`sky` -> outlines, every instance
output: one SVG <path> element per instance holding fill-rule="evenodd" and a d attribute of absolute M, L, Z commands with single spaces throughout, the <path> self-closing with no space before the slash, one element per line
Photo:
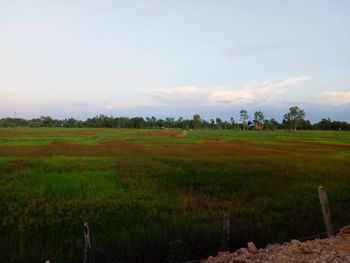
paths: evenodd
<path fill-rule="evenodd" d="M 191 118 L 196 112 L 206 119 L 217 117 L 226 119 L 233 117 L 238 121 L 240 109 L 247 109 L 250 116 L 260 109 L 266 117 L 281 120 L 290 107 L 297 106 L 305 110 L 306 118 L 314 122 L 323 118 L 350 121 L 350 0 L 295 0 L 291 1 L 261 0 L 124 0 L 104 1 L 74 0 L 66 1 L 0 0 L 0 117 L 14 117 L 31 118 L 43 115 L 61 119 L 71 117 L 82 119 L 100 114 L 132 117 L 136 116 L 177 117 Z"/>

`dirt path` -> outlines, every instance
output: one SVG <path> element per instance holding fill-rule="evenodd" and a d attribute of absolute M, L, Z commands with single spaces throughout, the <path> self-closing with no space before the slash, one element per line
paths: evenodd
<path fill-rule="evenodd" d="M 236 263 L 240 262 L 255 263 L 265 263 L 269 262 L 288 263 L 306 263 L 310 262 L 319 263 L 341 263 L 350 262 L 350 225 L 341 230 L 337 236 L 329 238 L 312 240 L 310 241 L 302 242 L 295 240 L 282 245 L 278 244 L 267 245 L 266 248 L 257 250 L 255 246 L 252 242 L 248 242 L 248 247 L 239 249 L 233 253 L 225 252 L 219 252 L 218 257 L 210 257 L 206 260 L 201 261 L 201 263 Z"/>

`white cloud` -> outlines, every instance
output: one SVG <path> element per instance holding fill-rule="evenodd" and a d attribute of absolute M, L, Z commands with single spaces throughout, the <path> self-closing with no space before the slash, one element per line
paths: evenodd
<path fill-rule="evenodd" d="M 106 104 L 106 110 L 112 110 L 113 109 L 112 105 L 108 104 L 107 106 Z"/>
<path fill-rule="evenodd" d="M 191 87 L 178 87 L 171 89 L 164 89 L 166 88 L 159 89 L 152 93 L 153 96 L 166 97 L 180 96 L 183 97 L 191 97 L 200 93 L 201 93 L 201 89 L 197 87 L 189 86 Z"/>
<path fill-rule="evenodd" d="M 329 103 L 334 105 L 349 104 L 350 104 L 350 91 L 327 91 L 323 93 L 324 97 L 325 100 Z"/>
<path fill-rule="evenodd" d="M 200 88 L 191 86 L 189 87 L 178 87 L 170 89 L 158 89 L 151 92 L 150 96 L 159 102 L 166 104 L 172 104 L 176 103 L 185 104 L 208 105 L 227 104 L 232 105 L 241 105 L 258 102 L 263 103 L 270 103 L 275 101 L 281 91 L 286 87 L 292 86 L 307 80 L 311 78 L 308 76 L 299 76 L 279 81 L 268 80 L 260 82 L 254 81 L 240 88 L 235 90 L 223 87 Z"/>
<path fill-rule="evenodd" d="M 165 88 L 157 89 L 148 94 L 154 99 L 162 104 L 189 104 L 187 103 L 203 104 L 207 103 L 208 98 L 209 94 L 209 89 L 203 89 L 198 87 L 190 86 L 187 87 L 179 87 L 167 89 Z"/>
<path fill-rule="evenodd" d="M 254 81 L 244 87 L 237 90 L 219 89 L 213 90 L 210 97 L 210 103 L 219 103 L 223 102 L 225 103 L 244 104 L 258 102 L 262 102 L 266 103 L 274 100 L 274 96 L 282 91 L 282 88 L 295 85 L 311 78 L 307 76 L 299 76 L 297 77 L 291 78 L 280 81 L 276 81 L 268 80 L 262 82 L 258 82 Z"/>

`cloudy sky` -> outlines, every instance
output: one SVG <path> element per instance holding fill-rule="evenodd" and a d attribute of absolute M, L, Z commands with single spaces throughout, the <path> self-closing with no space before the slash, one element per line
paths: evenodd
<path fill-rule="evenodd" d="M 57 118 L 73 117 L 82 119 L 99 114 L 125 116 L 190 117 L 197 112 L 207 119 L 217 116 L 226 119 L 232 116 L 238 119 L 239 109 L 246 108 L 252 116 L 255 110 L 262 110 L 268 118 L 274 117 L 280 120 L 289 107 L 296 105 L 304 109 L 309 120 L 318 121 L 321 117 L 350 121 L 350 1 L 302 0 L 285 1 L 221 0 L 124 0 L 107 1 L 71 0 L 63 1 L 0 0 L 0 117 L 13 116 L 16 110 L 18 117 L 28 118 L 47 115 Z"/>

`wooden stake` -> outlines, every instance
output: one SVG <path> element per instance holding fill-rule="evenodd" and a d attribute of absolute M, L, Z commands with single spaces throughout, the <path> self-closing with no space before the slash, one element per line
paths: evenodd
<path fill-rule="evenodd" d="M 332 220 L 331 213 L 327 196 L 325 189 L 323 186 L 319 186 L 318 188 L 318 192 L 321 206 L 324 220 L 325 225 L 328 237 L 335 235 L 335 232 Z"/>
<path fill-rule="evenodd" d="M 84 263 L 91 263 L 92 261 L 92 259 L 91 254 L 92 256 L 91 247 L 90 232 L 88 223 L 86 222 L 85 221 L 83 225 L 84 235 L 85 246 L 84 257 Z"/>
<path fill-rule="evenodd" d="M 223 232 L 222 245 L 222 249 L 223 251 L 227 251 L 229 250 L 230 234 L 230 220 L 229 215 L 225 213 L 224 215 L 223 222 Z"/>

